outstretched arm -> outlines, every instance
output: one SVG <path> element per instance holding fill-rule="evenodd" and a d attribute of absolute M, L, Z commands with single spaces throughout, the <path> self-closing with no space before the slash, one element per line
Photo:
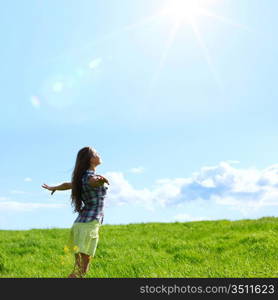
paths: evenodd
<path fill-rule="evenodd" d="M 88 183 L 93 187 L 99 187 L 103 185 L 105 183 L 107 183 L 109 186 L 109 182 L 104 176 L 98 175 L 94 175 L 89 178 Z"/>
<path fill-rule="evenodd" d="M 72 188 L 72 183 L 70 182 L 66 182 L 59 185 L 55 186 L 48 186 L 47 184 L 43 184 L 42 187 L 48 190 L 52 191 L 51 195 L 57 190 L 67 190 Z"/>

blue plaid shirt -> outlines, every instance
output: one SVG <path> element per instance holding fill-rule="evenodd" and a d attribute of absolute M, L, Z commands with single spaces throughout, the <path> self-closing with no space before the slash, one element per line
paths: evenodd
<path fill-rule="evenodd" d="M 84 223 L 89 222 L 93 220 L 98 220 L 102 225 L 104 216 L 104 201 L 107 191 L 108 187 L 103 185 L 99 187 L 92 187 L 88 182 L 89 177 L 95 175 L 95 172 L 92 170 L 87 170 L 82 177 L 82 186 L 81 199 L 84 205 L 81 211 L 78 216 L 74 222 L 79 222 Z"/>

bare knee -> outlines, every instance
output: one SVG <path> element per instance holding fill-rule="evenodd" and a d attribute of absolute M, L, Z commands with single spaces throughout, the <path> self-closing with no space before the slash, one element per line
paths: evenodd
<path fill-rule="evenodd" d="M 90 261 L 91 260 L 91 256 L 83 253 L 80 253 L 83 260 L 84 261 Z"/>

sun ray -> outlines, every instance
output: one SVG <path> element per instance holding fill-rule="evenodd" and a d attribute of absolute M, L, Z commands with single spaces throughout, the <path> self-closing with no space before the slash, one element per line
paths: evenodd
<path fill-rule="evenodd" d="M 190 23 L 191 23 L 191 26 L 197 40 L 203 52 L 203 54 L 210 69 L 213 75 L 215 80 L 219 87 L 222 87 L 222 83 L 215 68 L 210 55 L 209 52 L 209 51 L 203 39 L 195 21 L 192 19 Z"/>
<path fill-rule="evenodd" d="M 134 30 L 139 29 L 154 22 L 158 20 L 158 19 L 162 16 L 158 13 L 151 15 L 144 18 L 138 22 L 126 25 L 125 26 L 111 32 L 107 33 L 93 41 L 91 41 L 78 47 L 78 49 L 75 49 L 75 54 L 77 50 L 80 53 L 87 51 L 93 48 L 94 47 L 106 42 L 110 40 L 112 40 L 123 34 L 123 32 L 126 32 Z M 47 60 L 42 61 L 41 63 L 44 64 L 48 64 L 52 62 L 54 62 L 58 60 L 63 59 L 67 56 L 71 56 L 70 52 L 67 54 L 63 53 L 58 55 Z"/>
<path fill-rule="evenodd" d="M 84 48 L 89 48 L 89 47 L 97 45 L 112 39 L 115 38 L 120 35 L 124 32 L 132 31 L 133 30 L 138 29 L 152 23 L 157 20 L 158 17 L 161 17 L 157 14 L 156 14 L 146 17 L 140 21 L 135 23 L 129 24 L 119 29 L 112 32 L 106 34 L 101 38 L 100 38 L 97 40 L 87 44 L 83 49 L 84 51 Z"/>
<path fill-rule="evenodd" d="M 172 46 L 178 31 L 181 25 L 181 24 L 180 20 L 177 20 L 172 28 L 172 29 L 168 38 L 165 49 L 164 50 L 161 55 L 161 56 L 157 70 L 155 72 L 151 81 L 151 87 L 158 79 L 159 75 L 163 68 L 169 52 Z"/>
<path fill-rule="evenodd" d="M 173 44 L 177 34 L 178 30 L 181 26 L 182 23 L 187 23 L 192 29 L 194 33 L 196 39 L 203 53 L 204 57 L 213 76 L 217 85 L 221 88 L 222 87 L 222 83 L 214 66 L 211 56 L 202 36 L 200 31 L 197 25 L 197 21 L 201 16 L 205 16 L 216 19 L 222 22 L 241 29 L 251 32 L 251 31 L 248 27 L 238 23 L 234 22 L 233 20 L 220 15 L 215 14 L 207 10 L 201 6 L 201 1 L 191 0 L 173 0 L 160 11 L 160 15 L 164 17 L 169 17 L 173 22 L 173 28 L 165 48 L 162 54 L 158 67 L 153 76 L 151 80 L 151 86 L 158 80 L 159 74 L 162 70 L 164 66 L 170 50 Z"/>
<path fill-rule="evenodd" d="M 104 35 L 95 40 L 82 45 L 82 46 L 75 50 L 75 56 L 76 52 L 80 53 L 91 49 L 95 46 L 108 41 L 114 40 L 125 32 L 136 30 L 149 25 L 160 20 L 170 19 L 172 26 L 163 51 L 162 51 L 158 65 L 150 81 L 150 86 L 152 86 L 158 79 L 161 72 L 165 65 L 167 58 L 179 31 L 181 27 L 185 23 L 191 27 L 202 51 L 206 61 L 218 85 L 220 85 L 220 80 L 213 63 L 211 56 L 198 27 L 197 21 L 202 17 L 208 17 L 247 31 L 251 31 L 247 26 L 237 23 L 233 20 L 211 12 L 211 9 L 207 9 L 209 4 L 218 2 L 216 0 L 169 0 L 165 6 L 160 10 L 158 12 L 148 16 L 137 22 L 122 27 Z M 63 54 L 51 59 L 52 61 L 57 59 L 64 58 L 65 54 Z M 72 56 L 69 52 L 67 56 Z"/>
<path fill-rule="evenodd" d="M 171 0 L 170 5 L 165 7 L 157 13 L 151 16 L 145 18 L 141 21 L 136 23 L 125 26 L 121 31 L 128 31 L 136 29 L 151 23 L 161 17 L 170 16 L 173 20 L 173 25 L 164 50 L 161 55 L 160 61 L 158 66 L 151 80 L 150 84 L 151 88 L 158 79 L 160 74 L 165 65 L 170 50 L 174 42 L 178 32 L 183 22 L 189 23 L 194 33 L 196 39 L 203 53 L 204 57 L 213 76 L 218 86 L 222 88 L 222 83 L 214 66 L 211 56 L 207 47 L 203 39 L 199 29 L 197 25 L 196 19 L 201 16 L 205 16 L 216 19 L 222 22 L 235 27 L 251 32 L 251 30 L 247 26 L 235 22 L 231 19 L 211 12 L 200 6 L 201 1 L 191 0 Z M 115 33 L 108 35 L 107 38 L 110 38 L 114 35 L 120 34 L 116 31 Z"/>
<path fill-rule="evenodd" d="M 146 17 L 142 20 L 138 22 L 131 24 L 125 26 L 122 30 L 128 31 L 131 30 L 142 27 L 143 26 L 144 26 L 149 23 L 153 23 L 151 22 L 158 20 L 156 19 L 162 16 L 158 13 L 147 17 Z"/>
<path fill-rule="evenodd" d="M 253 32 L 252 31 L 250 28 L 245 25 L 239 23 L 235 23 L 233 20 L 223 16 L 215 14 L 207 10 L 202 9 L 201 14 L 202 15 L 217 19 L 222 22 L 235 27 L 238 27 L 249 32 Z"/>

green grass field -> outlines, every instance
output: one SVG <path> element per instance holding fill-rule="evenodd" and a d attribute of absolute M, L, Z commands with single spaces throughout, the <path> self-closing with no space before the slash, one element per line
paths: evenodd
<path fill-rule="evenodd" d="M 178 223 L 147 223 L 123 225 L 103 225 L 100 229 L 100 238 L 96 254 L 92 261 L 89 272 L 85 277 L 106 277 L 110 278 L 121 277 L 222 277 L 278 277 L 278 218 L 268 217 L 254 220 L 227 221 L 227 220 Z M 69 229 L 54 229 L 33 229 L 25 231 L 18 231 L 0 230 L 0 277 L 37 277 L 53 277 L 57 278 L 66 277 L 72 269 L 73 263 L 73 256 L 63 250 L 69 233 Z"/>

